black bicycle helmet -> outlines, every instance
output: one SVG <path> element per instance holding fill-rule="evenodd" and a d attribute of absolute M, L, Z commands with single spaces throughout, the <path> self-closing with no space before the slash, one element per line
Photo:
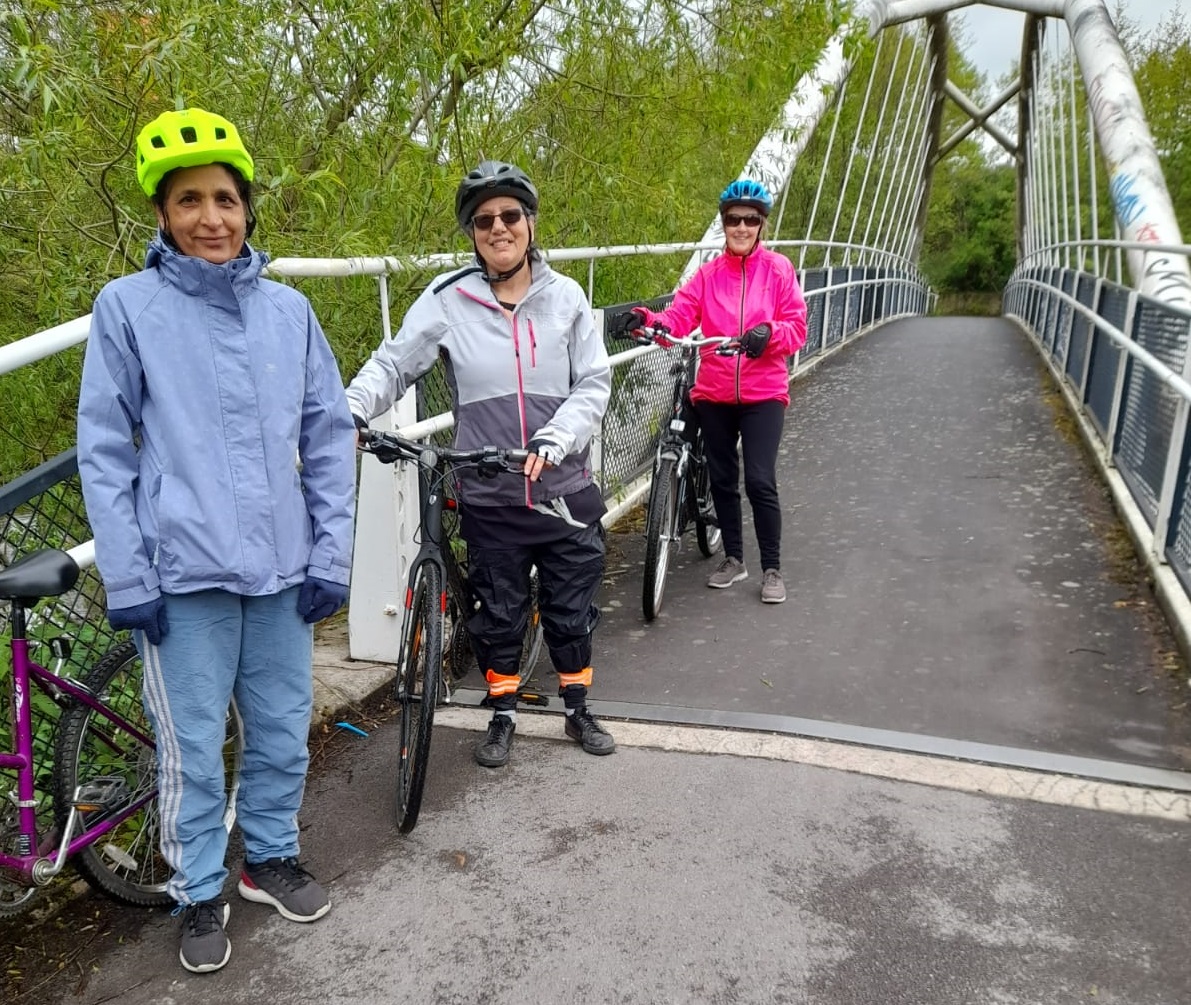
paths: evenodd
<path fill-rule="evenodd" d="M 466 175 L 459 185 L 456 196 L 456 217 L 461 229 L 466 230 L 478 206 L 485 201 L 496 196 L 510 196 L 519 200 L 526 208 L 529 213 L 537 213 L 539 198 L 537 190 L 526 174 L 516 166 L 505 162 L 485 160 Z"/>

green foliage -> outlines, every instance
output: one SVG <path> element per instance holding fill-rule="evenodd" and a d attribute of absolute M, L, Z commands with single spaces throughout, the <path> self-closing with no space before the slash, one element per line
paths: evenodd
<path fill-rule="evenodd" d="M 410 256 L 467 247 L 452 218 L 454 190 L 462 173 L 483 157 L 510 159 L 527 167 L 544 195 L 538 240 L 544 246 L 690 239 L 704 230 L 724 181 L 734 177 L 802 74 L 813 65 L 840 13 L 822 0 L 715 0 L 696 9 L 676 0 L 475 0 L 469 3 L 269 0 L 231 5 L 215 0 L 166 0 L 133 13 L 115 0 L 69 5 L 42 0 L 0 0 L 0 227 L 6 254 L 0 258 L 0 345 L 86 313 L 103 282 L 139 268 L 155 220 L 134 176 L 132 149 L 137 130 L 162 110 L 184 104 L 206 106 L 236 122 L 256 162 L 257 245 L 276 257 Z M 0 426 L 15 433 L 0 438 L 0 483 L 72 443 L 79 352 L 8 377 L 0 401 Z M 380 340 L 376 286 L 359 280 L 302 280 L 348 378 Z M 672 286 L 683 260 L 641 258 L 597 270 L 596 304 L 650 296 Z M 429 276 L 410 272 L 389 282 L 395 323 Z M 567 270 L 586 284 L 585 265 Z"/>
<path fill-rule="evenodd" d="M 1165 179 L 1184 240 L 1191 236 L 1191 123 L 1185 111 L 1191 103 L 1191 31 L 1181 6 L 1176 6 L 1169 16 L 1148 36 L 1136 43 L 1132 53 L 1138 90 L 1159 154 Z"/>

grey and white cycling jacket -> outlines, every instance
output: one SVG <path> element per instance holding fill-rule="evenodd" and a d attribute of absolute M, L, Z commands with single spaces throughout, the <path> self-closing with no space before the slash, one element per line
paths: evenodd
<path fill-rule="evenodd" d="M 611 386 L 610 363 L 584 292 L 576 282 L 553 271 L 545 261 L 535 261 L 530 291 L 511 312 L 504 310 L 475 266 L 441 275 L 428 286 L 409 309 L 398 332 L 379 346 L 346 389 L 351 412 L 367 420 L 385 411 L 442 356 L 445 363 L 455 419 L 454 443 L 463 450 L 481 446 L 524 447 L 537 438 L 555 445 L 562 459 L 535 483 L 509 478 L 480 479 L 467 470 L 459 472 L 461 497 L 472 505 L 527 505 L 569 494 L 592 483 L 588 447 L 607 407 Z"/>

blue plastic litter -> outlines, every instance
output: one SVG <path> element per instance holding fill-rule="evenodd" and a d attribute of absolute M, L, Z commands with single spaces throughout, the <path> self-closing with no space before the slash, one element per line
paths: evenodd
<path fill-rule="evenodd" d="M 345 722 L 340 722 L 336 723 L 337 727 L 345 729 L 362 737 L 367 737 L 368 733 L 349 723 Z"/>

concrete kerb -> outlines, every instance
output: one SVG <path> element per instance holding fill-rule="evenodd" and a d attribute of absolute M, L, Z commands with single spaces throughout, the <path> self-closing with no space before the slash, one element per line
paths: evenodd
<path fill-rule="evenodd" d="M 313 663 L 314 698 L 312 712 L 311 731 L 320 731 L 324 726 L 342 721 L 352 723 L 362 705 L 391 685 L 396 670 L 393 664 L 350 660 L 345 640 L 321 644 L 316 641 Z"/>

